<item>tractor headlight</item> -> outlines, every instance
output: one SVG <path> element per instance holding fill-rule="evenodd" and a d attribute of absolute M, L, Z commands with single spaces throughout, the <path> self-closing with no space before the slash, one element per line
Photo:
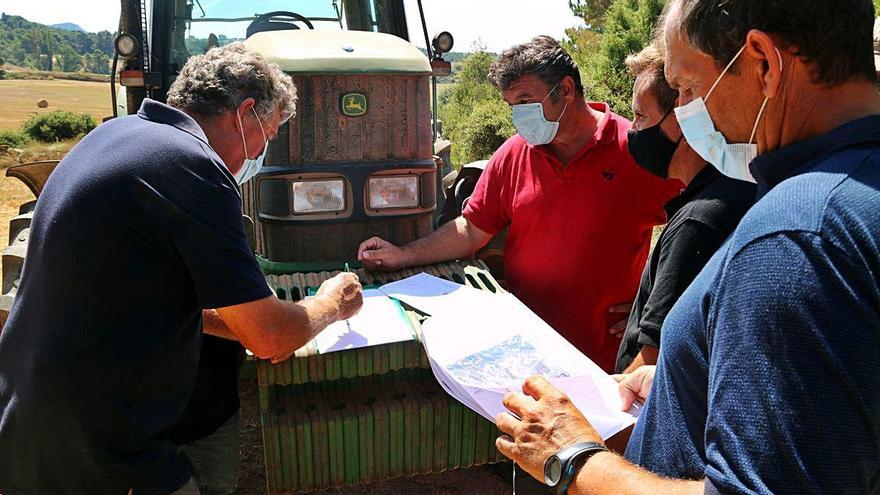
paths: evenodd
<path fill-rule="evenodd" d="M 293 200 L 293 209 L 295 214 L 344 211 L 346 207 L 345 200 L 345 184 L 343 179 L 336 179 L 332 180 L 318 180 L 298 181 L 292 182 Z"/>
<path fill-rule="evenodd" d="M 129 58 L 137 54 L 139 47 L 136 39 L 133 35 L 126 33 L 122 33 L 115 39 L 115 47 L 118 54 L 124 58 Z"/>
<path fill-rule="evenodd" d="M 417 175 L 407 175 L 403 176 L 376 176 L 369 179 L 368 183 L 369 209 L 410 208 L 418 208 L 420 203 L 419 192 L 419 180 Z"/>
<path fill-rule="evenodd" d="M 448 32 L 444 31 L 435 35 L 432 41 L 432 46 L 435 52 L 440 54 L 447 53 L 452 50 L 454 42 L 453 36 Z"/>

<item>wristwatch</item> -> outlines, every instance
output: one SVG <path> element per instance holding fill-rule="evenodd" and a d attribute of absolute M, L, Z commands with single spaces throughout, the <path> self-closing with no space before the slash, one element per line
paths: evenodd
<path fill-rule="evenodd" d="M 598 443 L 590 442 L 582 442 L 576 444 L 570 445 L 559 450 L 556 454 L 552 455 L 545 461 L 544 468 L 544 472 L 545 484 L 553 490 L 555 494 L 560 495 L 566 494 L 577 470 L 579 460 L 586 461 L 590 457 L 599 452 L 608 450 L 605 446 Z"/>

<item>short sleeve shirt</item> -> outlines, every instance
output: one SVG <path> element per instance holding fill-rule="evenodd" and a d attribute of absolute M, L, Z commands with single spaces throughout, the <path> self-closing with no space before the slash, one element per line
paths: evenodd
<path fill-rule="evenodd" d="M 180 111 L 147 99 L 137 114 L 104 123 L 78 143 L 53 172 L 37 202 L 21 284 L 0 343 L 0 493 L 126 493 L 130 488 L 138 495 L 168 493 L 180 487 L 189 477 L 166 433 L 175 424 L 189 399 L 199 358 L 203 310 L 249 302 L 271 294 L 248 247 L 242 223 L 242 206 L 236 183 L 196 122 Z"/>
<path fill-rule="evenodd" d="M 650 396 L 635 428 L 625 457 L 653 472 L 673 478 L 705 479 L 707 493 L 878 493 L 880 489 L 880 381 L 876 380 L 880 363 L 880 115 L 855 120 L 825 134 L 757 157 L 750 170 L 758 182 L 759 200 L 678 301 L 664 322 L 660 358 Z"/>
<path fill-rule="evenodd" d="M 616 370 L 619 374 L 630 366 L 644 345 L 659 348 L 662 324 L 671 308 L 710 258 L 735 228 L 741 218 L 754 203 L 756 192 L 755 184 L 729 178 L 721 174 L 713 167 L 707 164 L 682 193 L 667 204 L 666 209 L 669 220 L 650 255 L 641 279 L 640 285 L 618 354 Z"/>
<path fill-rule="evenodd" d="M 493 155 L 462 215 L 477 227 L 491 234 L 509 226 L 503 258 L 507 288 L 569 341 L 607 371 L 613 370 L 620 339 L 609 334 L 608 329 L 614 322 L 608 307 L 633 301 L 647 256 L 653 227 L 666 221 L 663 205 L 681 190 L 681 182 L 662 180 L 645 171 L 634 162 L 627 149 L 627 132 L 631 126 L 629 121 L 611 112 L 606 104 L 591 103 L 592 108 L 603 113 L 595 134 L 568 164 L 563 164 L 544 146 L 531 146 L 519 135 L 513 136 Z"/>

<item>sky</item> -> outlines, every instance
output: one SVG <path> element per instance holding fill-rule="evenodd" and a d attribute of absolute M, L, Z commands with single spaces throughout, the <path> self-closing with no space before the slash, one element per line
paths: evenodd
<path fill-rule="evenodd" d="M 566 28 L 583 24 L 582 20 L 572 15 L 567 0 L 423 0 L 423 4 L 429 35 L 444 30 L 451 32 L 455 39 L 454 51 L 470 51 L 478 44 L 493 52 L 499 52 L 510 46 L 527 40 L 539 34 L 545 34 L 558 38 L 562 37 Z M 0 12 L 21 16 L 31 21 L 47 24 L 72 22 L 91 32 L 103 30 L 115 31 L 118 23 L 120 0 L 0 0 Z M 424 36 L 422 32 L 415 0 L 404 0 L 410 26 L 410 37 L 417 46 L 424 46 Z M 330 3 L 330 0 L 306 0 L 315 3 Z M 209 0 L 201 0 L 208 10 Z M 292 5 L 304 0 L 291 0 Z"/>

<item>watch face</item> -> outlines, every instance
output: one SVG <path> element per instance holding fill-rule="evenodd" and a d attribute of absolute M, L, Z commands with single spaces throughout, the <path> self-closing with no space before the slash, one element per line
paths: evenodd
<path fill-rule="evenodd" d="M 554 455 L 547 460 L 544 471 L 546 483 L 550 486 L 554 486 L 559 483 L 562 473 L 562 464 L 559 458 Z"/>

